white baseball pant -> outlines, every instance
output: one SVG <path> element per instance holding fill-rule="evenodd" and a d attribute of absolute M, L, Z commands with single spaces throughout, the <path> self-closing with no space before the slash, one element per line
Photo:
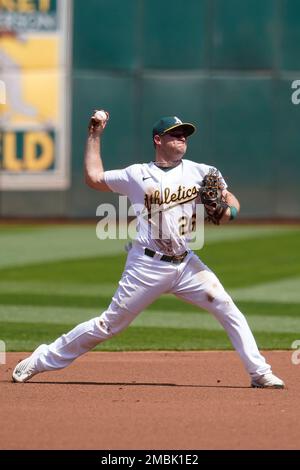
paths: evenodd
<path fill-rule="evenodd" d="M 161 261 L 157 255 L 153 258 L 146 256 L 142 247 L 136 243 L 129 252 L 123 274 L 118 287 L 107 310 L 97 317 L 81 324 L 49 345 L 45 345 L 42 353 L 36 358 L 36 366 L 39 371 L 52 370 L 66 367 L 74 360 L 97 345 L 124 330 L 135 318 L 142 311 L 162 294 L 171 293 L 188 302 L 205 309 L 214 315 L 226 331 L 234 347 L 238 353 L 248 373 L 254 377 L 270 372 L 271 368 L 259 351 L 254 338 L 246 320 L 213 272 L 191 251 L 181 264 Z"/>

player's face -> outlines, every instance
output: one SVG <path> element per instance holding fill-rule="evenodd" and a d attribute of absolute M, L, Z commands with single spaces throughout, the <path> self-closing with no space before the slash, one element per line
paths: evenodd
<path fill-rule="evenodd" d="M 187 147 L 187 138 L 182 130 L 173 130 L 161 136 L 161 141 L 162 149 L 170 156 L 182 156 L 185 154 Z"/>

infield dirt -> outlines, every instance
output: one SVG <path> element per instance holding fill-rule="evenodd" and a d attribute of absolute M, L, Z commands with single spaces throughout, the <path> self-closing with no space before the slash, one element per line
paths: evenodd
<path fill-rule="evenodd" d="M 186 449 L 299 449 L 300 418 L 300 365 L 293 365 L 291 361 L 292 351 L 268 351 L 264 353 L 274 372 L 286 382 L 288 388 L 281 390 L 253 389 L 249 387 L 249 378 L 236 353 L 227 351 L 202 352 L 93 352 L 89 353 L 64 370 L 36 375 L 29 383 L 17 384 L 11 382 L 11 372 L 17 362 L 26 357 L 29 353 L 7 353 L 7 364 L 1 366 L 0 396 L 1 408 L 0 449 L 7 449 Z"/>

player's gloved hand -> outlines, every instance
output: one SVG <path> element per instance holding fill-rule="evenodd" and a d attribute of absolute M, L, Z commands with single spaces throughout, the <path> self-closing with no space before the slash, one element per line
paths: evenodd
<path fill-rule="evenodd" d="M 202 185 L 199 191 L 200 198 L 202 203 L 204 204 L 207 216 L 205 220 L 213 223 L 219 225 L 222 217 L 225 212 L 229 206 L 225 201 L 222 196 L 222 189 L 220 183 L 220 179 L 219 172 L 214 169 L 210 169 L 209 173 L 203 178 Z"/>

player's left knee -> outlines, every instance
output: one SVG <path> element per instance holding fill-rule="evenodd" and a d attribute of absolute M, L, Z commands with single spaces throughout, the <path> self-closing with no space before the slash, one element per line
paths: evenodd
<path fill-rule="evenodd" d="M 226 304 L 230 303 L 231 299 L 230 297 L 224 289 L 221 283 L 215 279 L 213 277 L 212 282 L 208 283 L 206 284 L 208 284 L 206 288 L 206 300 L 210 303 L 222 303 Z"/>
<path fill-rule="evenodd" d="M 211 292 L 207 296 L 207 300 L 211 303 L 214 308 L 224 312 L 228 310 L 228 311 L 232 308 L 234 304 L 233 301 L 229 295 L 224 291 L 222 292 L 216 292 L 214 296 Z"/>

